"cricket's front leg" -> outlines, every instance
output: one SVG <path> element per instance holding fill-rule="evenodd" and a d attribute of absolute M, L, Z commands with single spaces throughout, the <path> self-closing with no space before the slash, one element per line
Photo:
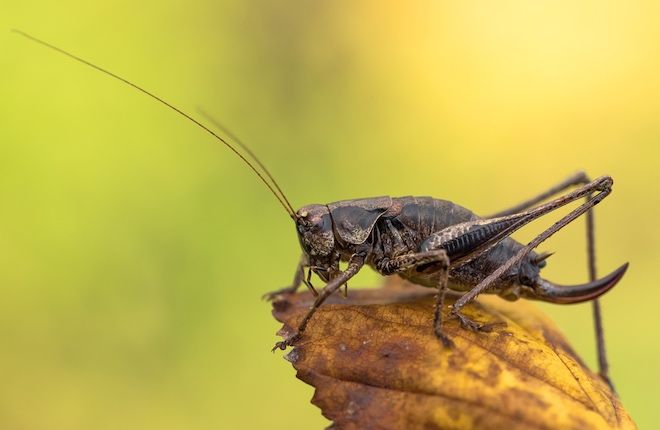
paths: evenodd
<path fill-rule="evenodd" d="M 319 296 L 311 283 L 310 279 L 311 275 L 311 270 L 308 274 L 307 279 L 304 272 L 305 268 L 309 266 L 308 259 L 304 253 L 297 266 L 291 286 L 286 287 L 267 293 L 262 296 L 262 299 L 269 301 L 273 301 L 280 296 L 294 294 L 303 282 L 315 296 Z"/>
<path fill-rule="evenodd" d="M 364 265 L 365 261 L 365 255 L 359 254 L 354 254 L 350 260 L 346 271 L 340 273 L 329 281 L 317 297 L 310 309 L 298 327 L 297 332 L 285 340 L 276 343 L 272 350 L 273 352 L 277 349 L 285 350 L 287 346 L 291 346 L 299 340 L 300 340 L 310 320 L 318 308 L 327 298 L 350 280 L 353 276 L 357 274 Z"/>

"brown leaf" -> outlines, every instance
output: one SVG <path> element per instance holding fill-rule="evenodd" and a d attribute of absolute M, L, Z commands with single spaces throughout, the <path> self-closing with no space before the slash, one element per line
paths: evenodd
<path fill-rule="evenodd" d="M 586 368 L 551 321 L 527 301 L 507 302 L 496 297 L 484 297 L 463 309 L 466 315 L 480 322 L 506 322 L 490 333 L 475 333 L 461 328 L 455 319 L 444 324 L 445 331 L 455 343 L 454 348 L 443 348 L 432 332 L 434 291 L 393 280 L 390 286 L 381 289 L 350 291 L 348 300 L 334 294 L 315 314 L 303 337 L 286 357 L 296 369 L 298 378 L 317 388 L 312 401 L 339 429 L 635 429 L 635 425 L 617 398 L 597 375 Z M 303 293 L 283 298 L 274 304 L 274 317 L 285 324 L 281 335 L 291 334 L 312 303 L 311 294 Z"/>

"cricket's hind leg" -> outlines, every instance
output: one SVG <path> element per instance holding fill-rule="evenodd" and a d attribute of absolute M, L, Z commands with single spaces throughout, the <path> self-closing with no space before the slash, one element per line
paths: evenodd
<path fill-rule="evenodd" d="M 473 258 L 499 242 L 523 226 L 543 215 L 589 194 L 595 189 L 603 186 L 607 179 L 601 179 L 579 190 L 533 209 L 490 219 L 477 219 L 453 225 L 429 235 L 421 245 L 419 252 L 403 255 L 390 259 L 385 258 L 376 262 L 376 268 L 383 275 L 405 272 L 413 268 L 419 271 L 432 270 L 440 271 L 439 276 L 434 326 L 436 335 L 446 346 L 451 343 L 442 331 L 441 311 L 447 289 L 449 262 L 454 267 Z M 455 307 L 452 317 L 457 318 L 463 327 L 474 330 L 485 331 L 492 329 L 492 325 L 484 324 L 472 320 L 458 311 L 466 302 L 459 307 Z M 496 277 L 475 293 L 474 297 L 493 283 Z"/>
<path fill-rule="evenodd" d="M 529 208 L 571 187 L 589 183 L 590 180 L 586 172 L 580 171 L 538 195 L 517 205 L 488 217 L 489 218 L 510 215 Z M 602 319 L 601 308 L 599 298 L 592 300 L 592 308 L 596 340 L 599 371 L 601 378 L 608 383 L 611 388 L 615 389 L 609 375 L 609 366 L 607 356 Z M 590 281 L 595 281 L 597 277 L 595 253 L 595 232 L 594 213 L 593 209 L 589 209 L 586 213 L 587 262 Z M 587 196 L 587 200 L 591 196 Z"/>
<path fill-rule="evenodd" d="M 589 178 L 584 171 L 579 171 L 545 191 L 534 197 L 524 201 L 519 204 L 486 217 L 484 218 L 493 218 L 510 215 L 526 210 L 572 187 L 586 184 L 590 182 Z"/>

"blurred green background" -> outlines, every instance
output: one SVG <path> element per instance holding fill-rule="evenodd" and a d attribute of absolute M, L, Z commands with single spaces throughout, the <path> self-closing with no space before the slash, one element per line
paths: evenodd
<path fill-rule="evenodd" d="M 660 416 L 656 403 L 660 382 L 657 269 L 660 114 L 660 8 L 657 2 L 357 2 L 182 1 L 42 2 L 3 2 L 0 21 L 0 155 L 0 429 L 113 429 L 320 428 L 328 423 L 309 402 L 314 390 L 295 379 L 292 366 L 270 351 L 278 326 L 260 295 L 289 283 L 300 249 L 290 221 L 274 199 L 236 158 L 191 124 L 129 88 L 9 32 L 10 27 L 23 29 L 120 73 L 189 111 L 201 105 L 244 138 L 271 168 L 295 206 L 366 196 L 431 195 L 452 200 L 483 214 L 515 204 L 582 168 L 594 176 L 609 172 L 615 179 L 614 193 L 596 209 L 598 260 L 601 275 L 630 260 L 629 274 L 603 301 L 612 373 L 624 403 L 641 428 L 651 428 Z M 560 283 L 586 280 L 582 220 L 542 246 L 556 252 L 544 274 Z M 590 306 L 545 306 L 589 364 L 595 363 Z M 546 218 L 516 235 L 523 241 L 554 221 Z M 366 272 L 352 286 L 376 285 L 379 277 Z"/>

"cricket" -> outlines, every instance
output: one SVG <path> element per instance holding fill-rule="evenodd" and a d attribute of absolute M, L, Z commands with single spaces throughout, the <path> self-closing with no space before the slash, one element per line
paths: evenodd
<path fill-rule="evenodd" d="M 313 292 L 315 300 L 294 334 L 274 345 L 273 350 L 283 350 L 301 340 L 316 311 L 330 295 L 339 291 L 367 265 L 382 275 L 397 275 L 413 283 L 437 290 L 432 328 L 439 342 L 449 349 L 454 343 L 443 331 L 442 311 L 448 290 L 461 294 L 449 311 L 448 318 L 457 320 L 464 329 L 487 332 L 493 330 L 494 324 L 487 321 L 475 321 L 462 314 L 462 308 L 483 293 L 496 294 L 507 300 L 529 299 L 561 304 L 572 304 L 592 300 L 600 376 L 610 385 L 600 307 L 598 297 L 612 289 L 624 275 L 628 267 L 627 262 L 604 277 L 597 278 L 596 271 L 593 208 L 612 192 L 613 179 L 606 175 L 592 179 L 582 172 L 572 175 L 544 192 L 509 209 L 483 217 L 453 202 L 430 197 L 392 197 L 386 196 L 345 200 L 324 204 L 311 204 L 295 210 L 272 175 L 248 147 L 206 114 L 201 114 L 218 129 L 219 133 L 163 99 L 124 78 L 49 43 L 18 30 L 13 30 L 17 34 L 69 57 L 128 85 L 159 102 L 195 124 L 228 148 L 251 169 L 275 197 L 293 221 L 302 252 L 291 286 L 264 295 L 270 301 L 295 292 L 304 284 Z M 589 282 L 577 285 L 561 285 L 542 278 L 540 274 L 551 254 L 534 252 L 541 243 L 584 214 L 586 221 L 587 263 L 590 276 Z M 576 201 L 583 202 L 525 245 L 510 238 L 511 234 L 535 220 Z M 327 284 L 318 292 L 311 284 L 312 272 Z M 348 263 L 345 270 L 340 269 L 341 262 Z"/>

